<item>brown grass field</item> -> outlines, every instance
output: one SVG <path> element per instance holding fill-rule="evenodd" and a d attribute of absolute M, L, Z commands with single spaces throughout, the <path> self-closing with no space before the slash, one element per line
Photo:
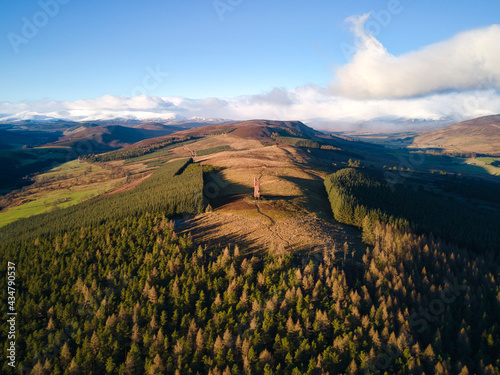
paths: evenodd
<path fill-rule="evenodd" d="M 324 247 L 342 249 L 344 242 L 348 243 L 351 249 L 362 249 L 358 231 L 346 226 L 335 222 L 331 216 L 329 204 L 323 186 L 324 173 L 307 168 L 305 158 L 296 148 L 272 146 L 263 147 L 260 142 L 250 139 L 246 140 L 229 134 L 209 138 L 192 145 L 192 149 L 213 147 L 222 143 L 243 151 L 227 151 L 194 159 L 204 165 L 211 165 L 223 168 L 212 182 L 217 188 L 207 193 L 214 207 L 213 212 L 202 214 L 188 220 L 181 225 L 184 232 L 191 232 L 197 241 L 206 244 L 224 244 L 236 243 L 250 251 L 268 250 L 272 252 L 280 252 L 323 249 Z M 253 177 L 259 177 L 262 200 L 253 199 Z"/>

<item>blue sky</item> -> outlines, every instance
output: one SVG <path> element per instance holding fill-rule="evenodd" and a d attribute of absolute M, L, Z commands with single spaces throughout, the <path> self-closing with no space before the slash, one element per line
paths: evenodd
<path fill-rule="evenodd" d="M 311 85 L 326 88 L 336 79 L 340 68 L 351 63 L 354 54 L 345 54 L 346 46 L 358 47 L 347 17 L 372 14 L 364 25 L 392 56 L 400 56 L 449 39 L 464 31 L 483 28 L 499 23 L 500 5 L 499 1 L 445 0 L 431 1 L 417 0 L 363 1 L 347 2 L 338 0 L 318 1 L 293 0 L 289 1 L 239 0 L 144 0 L 140 2 L 129 0 L 83 1 L 71 0 L 3 1 L 0 6 L 0 102 L 34 102 L 42 100 L 71 101 L 101 97 L 105 95 L 131 97 L 143 93 L 149 96 L 199 99 L 208 97 L 227 98 L 268 93 L 275 88 L 290 90 Z M 36 28 L 26 27 L 26 20 Z"/>

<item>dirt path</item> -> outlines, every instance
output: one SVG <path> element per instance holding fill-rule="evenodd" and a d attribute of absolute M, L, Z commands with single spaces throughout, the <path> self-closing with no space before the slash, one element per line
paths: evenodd
<path fill-rule="evenodd" d="M 255 203 L 254 201 L 255 207 L 256 207 L 258 212 L 262 215 L 270 220 L 271 222 L 270 226 L 272 226 L 276 225 L 276 223 L 273 218 L 266 214 L 262 212 L 259 206 L 257 200 Z"/>
<path fill-rule="evenodd" d="M 194 159 L 196 157 L 196 153 L 195 151 L 190 149 L 186 146 L 183 146 L 183 148 L 189 152 Z"/>
<path fill-rule="evenodd" d="M 141 183 L 148 178 L 151 174 L 152 173 L 149 173 L 142 176 L 124 184 L 120 186 L 110 190 L 104 193 L 103 196 L 111 195 L 117 193 L 127 191 L 133 188 Z"/>
<path fill-rule="evenodd" d="M 258 212 L 262 215 L 267 218 L 271 221 L 271 223 L 268 227 L 268 229 L 274 233 L 278 238 L 286 244 L 286 248 L 290 246 L 290 242 L 284 238 L 283 238 L 279 232 L 279 228 L 276 227 L 276 223 L 274 219 L 270 216 L 262 212 L 262 211 L 257 201 L 254 202 Z"/>

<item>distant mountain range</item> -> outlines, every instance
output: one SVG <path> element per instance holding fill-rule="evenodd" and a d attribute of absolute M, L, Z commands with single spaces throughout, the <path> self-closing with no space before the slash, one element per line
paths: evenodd
<path fill-rule="evenodd" d="M 313 129 L 298 121 L 277 121 L 265 120 L 233 121 L 225 119 L 196 117 L 187 119 L 174 119 L 143 121 L 135 119 L 120 118 L 100 120 L 89 122 L 78 122 L 44 117 L 33 119 L 10 117 L 7 122 L 0 120 L 0 148 L 18 147 L 22 145 L 34 146 L 44 144 L 59 146 L 73 147 L 81 142 L 89 142 L 95 152 L 103 152 L 127 146 L 141 141 L 164 136 L 180 131 L 186 135 L 199 136 L 210 129 L 224 131 L 234 126 L 236 135 L 245 138 L 256 138 L 264 142 L 272 142 L 273 127 L 288 128 L 286 136 L 294 135 L 308 138 L 323 137 L 336 129 L 337 124 L 328 123 L 307 123 L 317 129 L 330 129 L 324 133 Z M 433 121 L 429 120 L 388 117 L 374 119 L 363 123 L 351 125 L 350 131 L 341 131 L 347 128 L 347 124 L 338 124 L 337 134 L 357 137 L 361 133 L 368 142 L 367 134 L 372 136 L 376 133 L 399 133 L 398 138 L 405 134 L 403 145 L 415 148 L 433 148 L 445 152 L 474 153 L 494 155 L 500 155 L 500 114 L 478 118 L 453 124 L 452 118 L 445 118 Z M 411 129 L 414 133 L 407 133 Z"/>
<path fill-rule="evenodd" d="M 124 147 L 146 139 L 154 138 L 163 136 L 189 128 L 188 126 L 178 125 L 167 125 L 156 123 L 144 123 L 132 127 L 128 127 L 120 125 L 98 125 L 92 124 L 73 127 L 64 132 L 64 136 L 54 142 L 47 144 L 46 146 L 79 147 L 86 143 L 87 147 L 92 147 L 93 152 L 104 152 Z"/>
<path fill-rule="evenodd" d="M 145 122 L 136 120 L 123 119 L 94 121 L 90 122 L 80 122 L 60 120 L 41 121 L 35 120 L 22 120 L 0 123 L 0 148 L 19 148 L 23 146 L 38 146 L 44 144 L 48 146 L 69 147 L 77 146 L 83 142 L 87 142 L 87 146 L 91 145 L 92 149 L 96 152 L 104 152 L 123 147 L 143 140 L 162 136 L 188 129 L 207 125 L 227 123 L 229 120 L 219 119 L 190 118 L 179 120 L 175 119 L 158 122 L 152 121 Z"/>
<path fill-rule="evenodd" d="M 106 125 L 114 124 L 129 125 L 136 125 L 151 122 L 172 125 L 191 123 L 205 124 L 227 122 L 231 120 L 216 118 L 193 117 L 187 118 L 183 117 L 179 118 L 163 117 L 161 115 L 141 118 L 130 117 L 125 117 L 117 115 L 98 118 L 91 120 L 80 120 L 58 116 L 32 115 L 21 114 L 17 115 L 8 115 L 0 114 L 0 125 L 27 126 L 34 124 L 45 124 L 49 125 L 60 124 L 67 124 L 96 123 Z"/>
<path fill-rule="evenodd" d="M 79 118 L 72 117 L 64 113 L 53 113 L 46 115 L 24 112 L 13 115 L 0 115 L 0 125 L 5 124 L 20 126 L 44 125 L 53 127 L 58 125 L 70 123 L 76 124 L 81 123 L 97 123 L 101 125 L 120 125 L 129 126 L 152 122 L 169 125 L 186 124 L 192 123 L 205 125 L 236 121 L 232 119 L 194 117 L 186 118 L 178 116 L 172 118 L 170 114 L 153 113 L 143 114 L 139 117 L 117 113 L 115 115 L 107 113 L 101 117 L 97 114 L 91 117 Z M 362 121 L 354 117 L 339 121 L 335 121 L 324 118 L 313 118 L 300 120 L 316 129 L 328 132 L 335 131 L 365 132 L 369 131 L 386 132 L 414 131 L 431 130 L 452 124 L 461 120 L 456 118 L 446 117 L 436 119 L 388 116 L 384 116 Z"/>

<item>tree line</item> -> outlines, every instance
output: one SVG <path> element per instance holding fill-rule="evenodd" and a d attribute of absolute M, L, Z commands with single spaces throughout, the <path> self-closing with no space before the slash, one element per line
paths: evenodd
<path fill-rule="evenodd" d="M 415 190 L 402 185 L 390 185 L 376 176 L 351 168 L 345 168 L 327 177 L 324 182 L 335 219 L 343 223 L 363 228 L 365 239 L 370 243 L 374 225 L 378 221 L 395 224 L 401 230 L 412 230 L 422 233 L 432 234 L 444 240 L 448 241 L 480 251 L 494 251 L 498 253 L 500 246 L 500 220 L 498 215 L 485 210 L 474 208 L 458 200 L 450 200 L 421 189 Z"/>
<path fill-rule="evenodd" d="M 92 162 L 106 162 L 118 160 L 124 160 L 139 157 L 145 155 L 150 154 L 159 150 L 164 149 L 170 146 L 169 149 L 180 145 L 178 144 L 192 139 L 191 135 L 185 137 L 174 137 L 158 142 L 151 143 L 147 145 L 143 146 L 139 146 L 132 148 L 126 148 L 117 150 L 102 154 L 96 155 L 91 155 L 83 156 L 82 158 L 87 161 Z"/>
<path fill-rule="evenodd" d="M 140 214 L 144 212 L 161 213 L 169 217 L 182 214 L 194 214 L 203 211 L 206 205 L 203 196 L 203 171 L 200 165 L 192 164 L 192 159 L 183 159 L 164 164 L 142 183 L 130 190 L 102 196 L 67 208 L 18 220 L 0 229 L 0 238 L 5 242 L 26 238 L 32 238 L 53 233 L 59 233 L 73 229 Z"/>

